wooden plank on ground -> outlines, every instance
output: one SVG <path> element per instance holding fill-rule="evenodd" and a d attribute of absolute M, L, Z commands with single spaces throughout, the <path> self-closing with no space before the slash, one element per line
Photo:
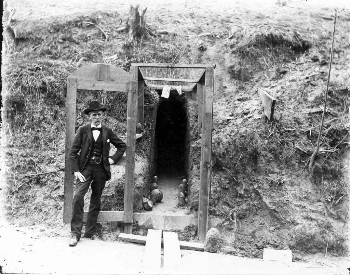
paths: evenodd
<path fill-rule="evenodd" d="M 198 236 L 200 241 L 204 241 L 205 239 L 208 228 L 208 218 L 209 198 L 209 194 L 211 179 L 211 166 L 212 134 L 213 112 L 213 101 L 214 79 L 214 68 L 207 68 L 205 75 L 205 92 L 204 97 L 202 130 L 201 149 L 200 179 L 199 205 L 198 212 Z"/>
<path fill-rule="evenodd" d="M 162 230 L 160 230 L 148 229 L 148 233 L 147 235 L 145 251 L 143 259 L 143 266 L 146 270 L 150 270 L 155 271 L 161 268 L 161 246 Z"/>
<path fill-rule="evenodd" d="M 124 241 L 129 242 L 141 244 L 146 244 L 146 242 L 147 236 L 136 235 L 123 233 L 120 233 L 118 237 L 120 239 Z M 180 249 L 190 250 L 199 251 L 204 251 L 204 245 L 203 243 L 199 243 L 183 241 L 179 241 Z"/>
<path fill-rule="evenodd" d="M 164 250 L 164 268 L 172 271 L 176 270 L 179 266 L 181 262 L 181 257 L 180 246 L 177 233 L 173 232 L 163 232 Z"/>
<path fill-rule="evenodd" d="M 266 117 L 270 120 L 273 120 L 274 110 L 276 102 L 276 99 L 269 94 L 265 91 L 261 89 L 257 91 L 261 99 L 263 107 L 264 107 L 264 113 Z"/>
<path fill-rule="evenodd" d="M 185 241 L 180 241 L 180 248 L 182 249 L 189 250 L 200 251 L 204 251 L 204 244 L 202 243 L 189 242 Z"/>
<path fill-rule="evenodd" d="M 64 200 L 63 223 L 69 223 L 71 219 L 72 213 L 73 191 L 74 180 L 74 176 L 71 171 L 69 157 L 69 153 L 75 134 L 76 112 L 76 103 L 77 83 L 77 79 L 68 77 L 67 82 L 67 88 L 66 111 L 66 129 L 65 152 L 65 170 L 64 193 Z"/>
<path fill-rule="evenodd" d="M 133 210 L 134 188 L 134 179 L 135 157 L 135 147 L 137 106 L 137 82 L 132 81 L 127 84 L 128 95 L 127 110 L 127 139 L 126 162 L 126 170 L 125 174 L 126 180 L 124 191 L 124 227 L 125 233 L 132 233 Z"/>
<path fill-rule="evenodd" d="M 118 237 L 120 239 L 126 242 L 129 242 L 141 244 L 146 244 L 146 241 L 147 237 L 145 236 L 129 234 L 124 233 L 120 233 Z"/>

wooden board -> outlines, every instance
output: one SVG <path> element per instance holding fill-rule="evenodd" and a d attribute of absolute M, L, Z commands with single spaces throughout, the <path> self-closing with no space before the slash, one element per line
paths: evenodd
<path fill-rule="evenodd" d="M 144 67 L 150 67 L 169 68 L 201 68 L 205 69 L 209 67 L 210 68 L 215 68 L 216 66 L 215 64 L 211 65 L 195 64 L 170 64 L 152 63 L 134 63 L 130 64 L 133 66 Z"/>
<path fill-rule="evenodd" d="M 276 99 L 270 95 L 265 91 L 260 89 L 259 91 L 258 89 L 258 93 L 261 99 L 264 110 L 264 113 L 266 117 L 270 120 L 273 120 L 274 110 L 276 102 Z"/>
<path fill-rule="evenodd" d="M 204 86 L 202 83 L 198 83 L 197 86 L 197 99 L 198 117 L 198 129 L 199 133 L 201 132 L 202 128 L 203 110 L 203 104 Z"/>
<path fill-rule="evenodd" d="M 141 244 L 146 244 L 146 242 L 147 236 L 136 235 L 123 233 L 120 233 L 118 237 L 121 241 L 122 240 L 126 242 L 129 242 Z"/>
<path fill-rule="evenodd" d="M 128 95 L 127 118 L 127 139 L 126 162 L 126 169 L 125 173 L 126 181 L 124 191 L 124 218 L 125 228 L 124 226 L 125 233 L 132 233 L 133 210 L 134 188 L 134 179 L 135 157 L 136 117 L 137 113 L 137 92 L 136 88 L 137 86 L 137 82 L 133 81 L 127 84 Z"/>
<path fill-rule="evenodd" d="M 181 257 L 180 246 L 177 233 L 173 232 L 163 232 L 164 250 L 164 268 L 173 271 L 180 266 L 181 261 Z"/>
<path fill-rule="evenodd" d="M 100 81 L 94 80 L 90 80 L 78 79 L 78 84 L 77 88 L 83 90 L 98 90 L 111 91 L 115 91 L 126 92 L 126 84 L 122 83 L 110 82 Z"/>
<path fill-rule="evenodd" d="M 214 74 L 214 68 L 207 68 L 205 75 L 205 89 L 204 100 L 202 129 L 201 150 L 200 178 L 199 206 L 198 213 L 198 236 L 200 241 L 204 241 L 205 239 L 208 228 L 208 218 L 209 198 L 209 194 L 211 179 L 211 161 L 212 139 L 213 107 Z"/>
<path fill-rule="evenodd" d="M 181 86 L 182 93 L 183 92 L 190 92 L 194 91 L 194 86 L 196 85 L 193 85 L 193 87 L 185 86 Z M 153 88 L 157 90 L 162 90 L 165 85 L 161 85 L 147 84 L 148 87 Z"/>
<path fill-rule="evenodd" d="M 183 79 L 169 78 L 165 78 L 149 77 L 144 77 L 144 80 L 155 81 L 161 81 L 174 82 L 178 82 L 193 83 L 197 83 L 197 80 L 195 79 Z"/>
<path fill-rule="evenodd" d="M 163 231 L 159 230 L 148 229 L 148 233 L 147 235 L 145 251 L 143 259 L 143 267 L 147 270 L 155 270 L 160 269 L 161 265 L 161 244 L 162 232 Z"/>
<path fill-rule="evenodd" d="M 146 244 L 146 242 L 147 236 L 136 235 L 123 233 L 120 233 L 118 237 L 120 239 L 124 241 L 129 242 L 141 244 Z M 183 241 L 179 241 L 180 249 L 190 250 L 199 251 L 204 251 L 204 245 L 203 243 L 199 243 Z M 162 243 L 163 245 L 163 240 Z"/>
<path fill-rule="evenodd" d="M 71 221 L 72 211 L 73 194 L 74 176 L 71 171 L 69 159 L 69 153 L 75 134 L 76 112 L 76 102 L 77 82 L 77 78 L 68 78 L 67 81 L 66 121 L 66 129 L 65 152 L 65 170 L 64 193 L 64 205 L 63 222 L 68 223 Z"/>
<path fill-rule="evenodd" d="M 180 248 L 182 249 L 198 251 L 204 251 L 204 244 L 202 243 L 189 242 L 185 241 L 180 241 Z"/>
<path fill-rule="evenodd" d="M 76 78 L 79 80 L 87 80 L 99 82 L 101 83 L 106 82 L 114 82 L 115 84 L 119 84 L 125 87 L 126 83 L 132 80 L 131 74 L 130 74 L 122 69 L 113 65 L 109 65 L 101 63 L 93 63 L 79 68 L 74 71 L 69 77 Z M 104 81 L 98 80 L 99 79 L 105 79 Z M 107 67 L 105 67 L 108 66 L 108 70 Z M 111 90 L 114 91 L 116 90 Z"/>

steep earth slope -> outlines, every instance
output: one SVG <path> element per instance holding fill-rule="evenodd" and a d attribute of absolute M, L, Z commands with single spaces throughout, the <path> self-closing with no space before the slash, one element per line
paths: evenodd
<path fill-rule="evenodd" d="M 312 170 L 308 172 L 307 165 L 316 143 L 327 76 L 334 11 L 328 6 L 319 7 L 300 1 L 272 1 L 266 6 L 249 6 L 237 3 L 214 5 L 201 1 L 175 3 L 150 3 L 147 10 L 149 31 L 167 30 L 166 34 L 152 35 L 137 43 L 127 41 L 127 34 L 118 32 L 117 28 L 125 23 L 128 6 L 102 2 L 81 8 L 81 13 L 59 10 L 58 15 L 53 14 L 53 6 L 41 1 L 45 13 L 29 15 L 27 5 L 16 1 L 12 4 L 17 9 L 8 34 L 11 48 L 4 56 L 6 60 L 3 72 L 4 86 L 6 93 L 3 131 L 6 135 L 6 210 L 9 221 L 24 226 L 45 226 L 50 234 L 62 234 L 67 228 L 62 225 L 65 113 L 66 76 L 78 66 L 91 62 L 105 62 L 129 70 L 131 62 L 192 63 L 216 63 L 215 80 L 213 147 L 213 168 L 209 214 L 224 217 L 225 221 L 219 227 L 227 241 L 226 252 L 238 255 L 261 257 L 263 247 L 290 248 L 298 255 L 321 252 L 342 255 L 347 253 L 348 226 L 349 178 L 346 174 L 349 168 L 349 132 L 350 42 L 349 38 L 350 14 L 348 8 L 339 12 L 335 42 L 334 59 L 325 124 L 320 153 Z M 265 119 L 258 94 L 258 89 L 264 89 L 277 98 L 275 120 L 271 122 Z M 198 208 L 198 202 L 194 198 L 188 207 L 194 211 Z M 192 141 L 194 150 L 200 150 L 200 139 Z M 198 164 L 194 163 L 193 170 L 199 170 Z"/>

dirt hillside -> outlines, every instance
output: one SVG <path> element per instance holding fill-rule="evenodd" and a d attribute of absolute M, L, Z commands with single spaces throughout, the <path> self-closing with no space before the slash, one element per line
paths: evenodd
<path fill-rule="evenodd" d="M 131 63 L 165 63 L 216 64 L 215 77 L 212 176 L 210 203 L 210 215 L 222 217 L 224 221 L 218 228 L 227 240 L 224 252 L 240 256 L 262 257 L 263 248 L 292 249 L 295 260 L 302 259 L 308 254 L 323 253 L 344 257 L 348 253 L 349 225 L 349 167 L 350 27 L 350 12 L 345 1 L 287 1 L 241 1 L 216 1 L 216 6 L 209 1 L 151 1 L 140 4 L 146 8 L 148 36 L 140 41 L 128 42 L 128 34 L 117 30 L 126 23 L 129 7 L 138 1 L 115 3 L 108 1 L 60 1 L 60 5 L 43 0 L 33 2 L 14 0 L 7 3 L 7 15 L 12 14 L 4 31 L 6 51 L 3 51 L 3 116 L 2 133 L 4 166 L 2 172 L 6 181 L 0 191 L 4 197 L 4 210 L 7 220 L 15 225 L 29 227 L 51 236 L 67 236 L 68 228 L 62 224 L 64 160 L 66 77 L 78 67 L 91 63 L 102 62 L 115 65 L 129 71 Z M 333 30 L 334 8 L 338 10 L 333 61 L 323 133 L 318 156 L 312 169 L 308 171 L 308 164 L 316 144 L 328 77 L 329 55 Z M 265 90 L 277 99 L 274 122 L 265 119 L 258 91 Z M 188 206 L 190 212 L 199 209 L 194 188 L 193 197 Z M 103 228 L 105 239 L 116 239 L 110 226 Z M 200 137 L 190 141 L 193 152 L 200 150 Z M 192 172 L 199 171 L 199 165 L 193 161 Z"/>

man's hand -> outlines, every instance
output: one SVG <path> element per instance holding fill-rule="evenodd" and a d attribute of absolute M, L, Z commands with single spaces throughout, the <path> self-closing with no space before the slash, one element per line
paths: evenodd
<path fill-rule="evenodd" d="M 114 161 L 110 158 L 108 158 L 109 162 L 109 164 L 114 164 Z"/>
<path fill-rule="evenodd" d="M 80 181 L 81 182 L 85 182 L 86 180 L 84 176 L 79 172 L 74 172 L 74 175 L 77 180 L 77 177 Z"/>

